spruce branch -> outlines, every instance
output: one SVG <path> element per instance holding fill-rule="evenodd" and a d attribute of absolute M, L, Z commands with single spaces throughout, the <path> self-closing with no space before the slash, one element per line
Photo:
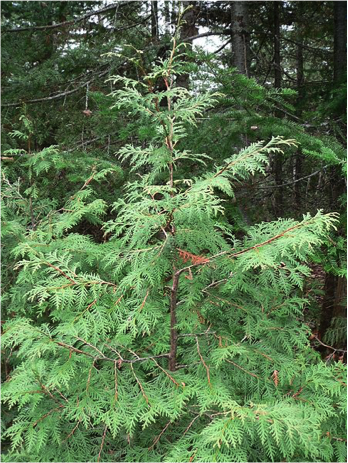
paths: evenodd
<path fill-rule="evenodd" d="M 42 26 L 34 26 L 22 27 L 11 29 L 4 29 L 1 33 L 11 33 L 27 31 L 32 31 L 47 30 L 54 29 L 76 24 L 84 21 L 92 16 L 97 16 L 112 10 L 119 7 L 119 2 L 117 2 L 100 9 L 88 13 L 81 17 L 55 24 L 51 24 Z M 121 2 L 121 6 L 131 2 Z"/>

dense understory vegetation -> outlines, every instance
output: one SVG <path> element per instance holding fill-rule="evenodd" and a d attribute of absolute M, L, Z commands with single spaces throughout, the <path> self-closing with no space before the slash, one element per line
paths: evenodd
<path fill-rule="evenodd" d="M 344 87 L 341 63 L 326 61 L 335 68 L 335 85 L 321 90 L 304 85 L 306 74 L 324 80 L 330 71 L 313 56 L 306 67 L 297 60 L 297 87 L 279 85 L 276 56 L 274 82 L 269 82 L 262 63 L 271 57 L 274 36 L 261 38 L 256 19 L 273 17 L 274 34 L 281 18 L 287 26 L 281 30 L 285 41 L 283 77 L 293 61 L 294 36 L 304 53 L 313 48 L 314 32 L 305 28 L 301 2 L 219 2 L 220 10 L 208 2 L 194 2 L 186 9 L 174 2 L 152 2 L 148 13 L 143 2 L 102 5 L 95 2 L 4 2 L 3 47 L 5 82 L 2 188 L 3 330 L 2 339 L 3 461 L 74 461 L 185 462 L 346 461 L 346 334 L 342 304 L 345 274 L 344 205 Z M 231 35 L 233 60 L 185 45 L 210 11 L 213 31 L 228 16 L 232 26 L 241 3 L 248 3 L 251 25 L 240 52 L 236 36 Z M 324 49 L 330 49 L 330 27 L 312 11 Z M 334 14 L 332 2 L 322 2 L 322 13 Z M 41 96 L 42 84 L 55 88 L 50 96 Z M 263 50 L 253 62 L 249 55 L 258 44 Z M 87 22 L 94 14 L 106 14 L 105 21 Z M 161 14 L 166 20 L 164 34 L 159 29 Z M 18 33 L 24 38 L 18 48 Z"/>

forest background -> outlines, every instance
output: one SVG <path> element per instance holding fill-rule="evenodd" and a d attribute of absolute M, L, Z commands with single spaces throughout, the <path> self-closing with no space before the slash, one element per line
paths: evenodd
<path fill-rule="evenodd" d="M 345 421 L 339 398 L 345 393 L 346 333 L 346 238 L 346 2 L 264 1 L 170 1 L 149 2 L 40 1 L 2 2 L 2 291 L 3 347 L 2 356 L 4 461 L 280 461 L 345 461 Z M 143 187 L 166 209 L 186 180 L 189 188 L 235 153 L 256 153 L 253 162 L 234 172 L 233 195 L 226 183 L 201 187 L 199 199 L 188 206 L 193 216 L 176 219 L 197 223 L 197 235 L 192 242 L 178 240 L 171 218 L 139 231 L 136 204 L 143 200 L 128 189 L 140 179 L 171 165 L 164 151 L 155 151 L 162 161 L 155 165 L 147 150 L 153 150 L 167 118 L 148 121 L 141 111 L 153 100 L 166 118 L 176 103 L 182 131 L 185 149 L 168 186 L 173 189 Z M 220 232 L 222 237 L 233 236 L 238 255 L 267 243 L 265 254 L 233 268 L 222 262 L 220 279 L 204 273 L 209 261 L 228 249 L 216 237 Z M 158 245 L 167 260 L 152 278 L 145 271 L 148 259 L 118 270 L 118 261 L 128 262 L 125 252 Z M 292 302 L 271 328 L 252 307 L 267 305 L 271 292 L 282 307 L 285 299 Z M 290 253 L 269 243 L 309 221 L 315 217 Z M 134 414 L 112 415 L 115 406 L 99 402 L 101 392 L 119 387 L 119 408 L 135 407 Z M 174 384 L 177 389 L 174 407 L 161 400 L 148 416 L 142 408 Z M 300 357 L 308 368 L 306 381 L 293 385 L 293 377 L 301 374 L 291 368 Z M 215 292 L 216 314 L 199 299 L 208 288 Z M 197 324 L 171 318 L 181 304 Z M 229 280 L 239 272 L 246 277 L 236 284 L 241 293 L 233 297 Z M 290 326 L 283 338 L 268 339 L 265 331 Z M 128 275 L 135 292 L 132 296 L 118 293 Z M 171 273 L 172 258 L 163 251 L 167 243 L 176 254 L 174 268 L 181 273 Z M 280 147 L 262 154 L 262 148 L 273 136 Z M 167 340 L 154 338 L 154 333 L 168 325 Z M 138 306 L 137 322 L 131 326 L 130 306 Z M 246 303 L 245 318 L 234 319 L 234 312 Z M 106 308 L 111 304 L 119 306 L 120 315 L 111 315 Z M 157 373 L 147 368 L 144 356 L 154 361 Z M 134 96 L 137 83 L 144 80 L 150 83 Z M 268 324 L 278 306 L 273 304 L 266 316 Z M 116 372 L 101 361 L 111 356 Z M 239 393 L 227 392 L 226 377 Z M 155 350 L 145 346 L 144 338 L 158 344 Z M 192 361 L 198 377 L 185 370 Z M 238 418 L 225 421 L 232 408 Z M 317 406 L 307 420 L 309 403 Z M 228 372 L 220 368 L 222 360 L 228 361 Z M 222 216 L 212 225 L 211 213 Z M 245 409 L 257 408 L 251 419 Z M 216 398 L 209 396 L 215 380 Z M 209 157 L 199 158 L 191 153 L 206 153 Z M 263 352 L 258 359 L 255 345 Z M 166 432 L 175 423 L 175 432 Z"/>

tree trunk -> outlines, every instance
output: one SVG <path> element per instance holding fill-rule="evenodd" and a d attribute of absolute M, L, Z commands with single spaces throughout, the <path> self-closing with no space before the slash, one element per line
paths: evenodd
<path fill-rule="evenodd" d="M 346 47 L 347 39 L 347 3 L 344 1 L 335 1 L 334 4 L 334 82 L 342 82 L 345 80 L 347 63 L 347 51 Z"/>
<path fill-rule="evenodd" d="M 297 94 L 298 92 L 297 101 L 297 108 L 296 115 L 301 118 L 302 110 L 301 106 L 305 95 L 304 82 L 304 70 L 303 47 L 303 38 L 301 33 L 299 29 L 297 34 L 297 38 L 298 44 L 297 43 L 296 64 L 296 71 Z M 300 151 L 297 151 L 294 157 L 294 181 L 296 181 L 301 177 L 302 173 L 302 159 Z M 301 182 L 296 182 L 294 185 L 294 204 L 298 212 L 301 210 Z M 300 26 L 297 24 L 296 28 L 300 29 Z"/>
<path fill-rule="evenodd" d="M 248 2 L 244 1 L 233 1 L 231 4 L 231 21 L 232 35 L 231 39 L 232 43 L 232 66 L 236 68 L 241 73 L 249 77 L 250 73 L 250 40 L 248 16 Z"/>
<path fill-rule="evenodd" d="M 169 34 L 171 30 L 171 20 L 170 9 L 170 5 L 169 1 L 166 0 L 164 3 L 164 11 L 165 27 L 165 31 Z"/>
<path fill-rule="evenodd" d="M 280 50 L 280 9 L 281 3 L 277 1 L 273 1 L 273 23 L 274 45 L 274 57 L 273 61 L 274 69 L 274 84 L 275 88 L 281 88 L 281 69 L 280 65 L 281 61 Z M 279 187 L 283 182 L 282 167 L 283 169 L 283 158 L 281 154 L 276 154 L 274 158 L 273 166 L 273 170 L 275 178 L 275 182 L 277 186 L 275 193 L 275 213 L 277 217 L 281 217 L 283 214 L 283 188 Z M 277 117 L 282 116 L 276 112 Z"/>
<path fill-rule="evenodd" d="M 296 78 L 297 82 L 297 90 L 298 94 L 297 101 L 297 113 L 299 117 L 302 112 L 301 103 L 305 93 L 304 84 L 304 72 L 303 49 L 303 40 L 301 36 L 296 37 L 298 41 L 297 48 L 297 64 L 297 74 Z"/>
<path fill-rule="evenodd" d="M 346 278 L 336 276 L 330 273 L 326 273 L 324 290 L 325 294 L 321 312 L 319 331 L 319 336 L 321 340 L 323 340 L 327 331 L 332 325 L 333 319 L 341 318 L 343 327 L 346 323 L 346 303 L 345 305 L 347 294 L 347 282 Z M 332 347 L 341 348 L 344 340 L 338 340 L 334 342 Z M 320 349 L 325 353 L 327 349 Z"/>
<path fill-rule="evenodd" d="M 346 307 L 347 289 L 347 279 L 344 277 L 337 277 L 337 281 L 336 288 L 334 305 L 333 316 L 334 318 L 342 317 L 346 318 L 347 317 L 345 307 Z"/>
<path fill-rule="evenodd" d="M 320 322 L 319 331 L 319 335 L 320 339 L 324 338 L 325 334 L 331 323 L 333 317 L 335 294 L 336 279 L 334 275 L 330 273 L 326 273 L 324 287 L 324 298 L 322 306 Z"/>
<path fill-rule="evenodd" d="M 281 88 L 281 70 L 280 63 L 281 65 L 280 46 L 280 8 L 281 4 L 277 1 L 273 1 L 273 10 L 274 30 L 273 29 L 274 36 L 274 57 L 273 61 L 274 67 L 274 84 L 275 88 Z"/>
<path fill-rule="evenodd" d="M 183 22 L 180 36 L 181 40 L 185 40 L 186 38 L 194 36 L 198 34 L 198 28 L 196 24 L 197 17 L 199 12 L 199 7 L 195 5 L 198 3 L 195 1 L 190 1 L 188 2 L 183 2 L 184 9 L 191 5 L 191 8 L 186 11 L 183 16 L 182 19 Z M 177 77 L 177 86 L 183 87 L 188 89 L 190 81 L 189 74 L 182 74 Z M 192 47 L 192 41 L 187 46 L 186 50 L 189 51 Z"/>
<path fill-rule="evenodd" d="M 153 39 L 157 39 L 159 35 L 158 30 L 158 2 L 156 1 L 151 1 L 151 35 Z"/>

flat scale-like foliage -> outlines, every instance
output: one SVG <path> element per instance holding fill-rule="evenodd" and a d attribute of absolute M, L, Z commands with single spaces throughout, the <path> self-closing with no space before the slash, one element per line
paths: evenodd
<path fill-rule="evenodd" d="M 125 145 L 119 152 L 119 161 L 130 164 L 133 173 L 123 195 L 113 206 L 115 218 L 104 223 L 105 243 L 97 243 L 90 238 L 69 232 L 85 215 L 102 222 L 106 206 L 89 184 L 67 200 L 63 208 L 45 218 L 14 247 L 13 254 L 17 260 L 17 282 L 7 300 L 9 313 L 16 315 L 4 325 L 3 347 L 11 353 L 13 368 L 3 386 L 2 400 L 17 413 L 3 435 L 12 444 L 3 461 L 222 461 L 340 461 L 344 452 L 344 364 L 324 364 L 309 344 L 309 327 L 304 324 L 303 313 L 307 301 L 302 296 L 301 289 L 308 270 L 306 263 L 335 223 L 335 214 L 305 215 L 301 221 L 280 220 L 251 227 L 243 240 L 237 240 L 223 219 L 225 197 L 232 197 L 235 183 L 265 169 L 270 156 L 296 145 L 295 140 L 276 137 L 250 145 L 201 177 L 176 178 L 177 169 L 186 162 L 204 163 L 207 155 L 185 151 L 186 127 L 214 103 L 218 95 L 191 96 L 185 89 L 175 87 L 175 78 L 182 70 L 174 38 L 171 55 L 140 82 L 118 77 L 114 79 L 115 85 L 124 84 L 110 95 L 116 106 L 142 119 L 145 125 L 152 128 L 153 137 L 141 146 Z M 42 153 L 31 159 L 38 173 L 50 168 Z M 156 94 L 155 80 L 164 79 L 167 90 Z"/>

